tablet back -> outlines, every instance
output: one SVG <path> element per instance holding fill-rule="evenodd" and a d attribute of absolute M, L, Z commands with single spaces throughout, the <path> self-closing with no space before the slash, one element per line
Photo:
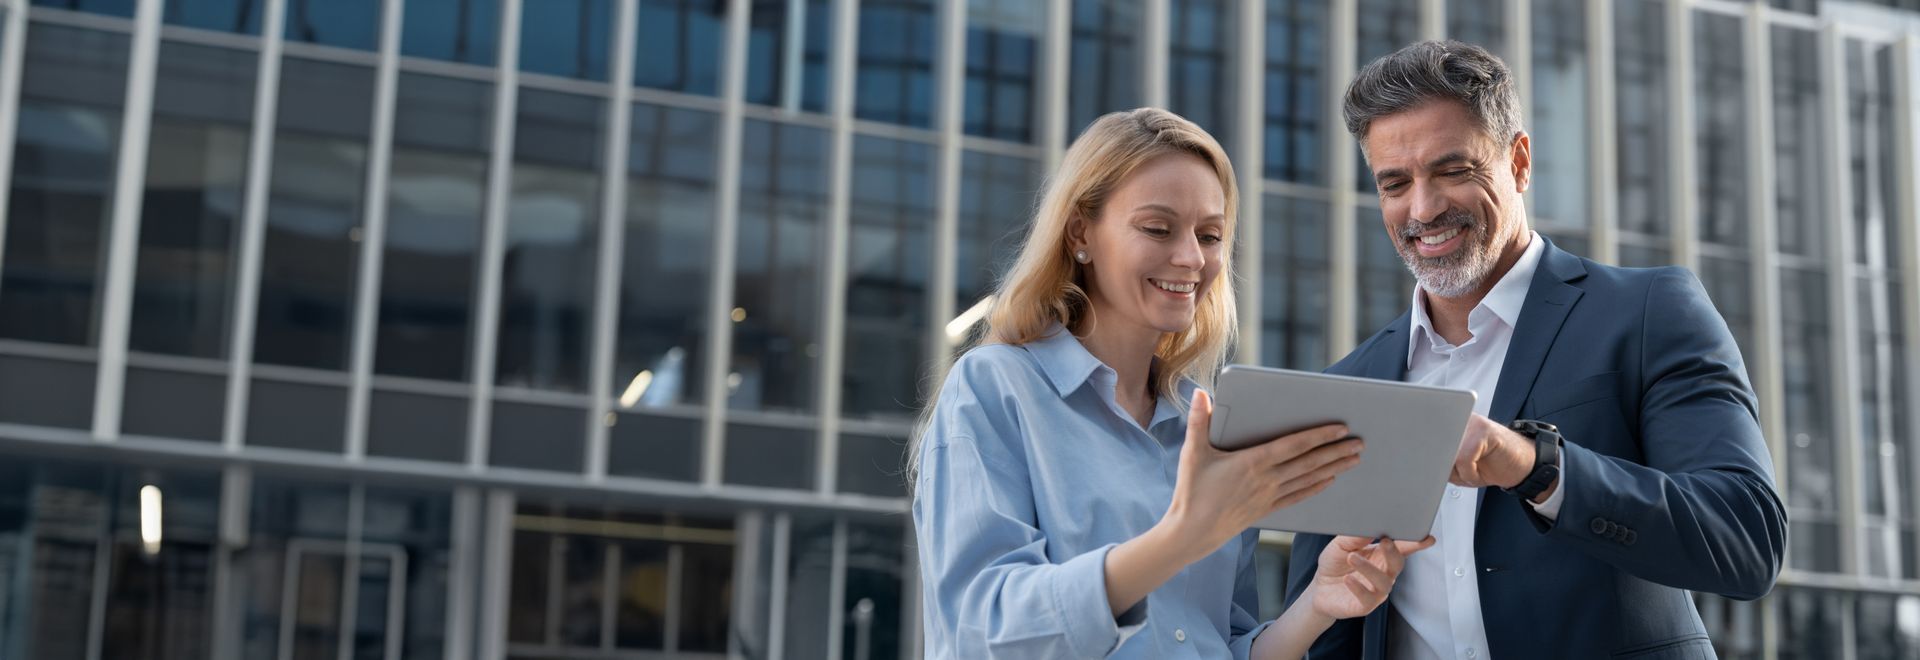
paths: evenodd
<path fill-rule="evenodd" d="M 1345 423 L 1353 435 L 1364 439 L 1367 445 L 1358 465 L 1335 479 L 1331 486 L 1312 498 L 1271 514 L 1255 525 L 1264 529 L 1415 540 L 1428 536 L 1476 397 L 1472 391 L 1428 387 L 1395 382 L 1231 364 L 1220 373 L 1214 392 L 1215 409 L 1210 430 L 1212 445 L 1229 450 L 1253 446 L 1290 433 L 1329 423 Z"/>

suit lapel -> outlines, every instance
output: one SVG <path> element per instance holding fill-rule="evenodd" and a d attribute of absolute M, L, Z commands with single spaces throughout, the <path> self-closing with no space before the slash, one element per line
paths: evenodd
<path fill-rule="evenodd" d="M 1557 248 L 1549 242 L 1532 280 L 1499 376 L 1489 411 L 1489 418 L 1502 423 L 1511 422 L 1519 412 L 1538 376 L 1545 358 L 1571 310 L 1584 293 L 1582 289 L 1569 283 L 1584 278 L 1586 273 L 1578 258 Z"/>
<path fill-rule="evenodd" d="M 1409 336 L 1411 319 L 1410 309 L 1394 321 L 1380 334 L 1365 359 L 1360 375 L 1374 379 L 1396 381 L 1404 381 L 1407 373 Z"/>

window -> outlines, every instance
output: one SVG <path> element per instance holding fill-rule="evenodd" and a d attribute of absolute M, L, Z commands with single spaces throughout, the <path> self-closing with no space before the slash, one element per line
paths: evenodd
<path fill-rule="evenodd" d="M 1038 91 L 1036 79 L 1042 30 L 1047 21 L 1044 4 L 1018 0 L 968 0 L 963 131 L 970 135 L 1027 143 L 1034 141 L 1035 107 Z"/>
<path fill-rule="evenodd" d="M 1324 116 L 1326 103 L 1326 9 L 1323 3 L 1268 0 L 1264 88 L 1265 108 L 1263 147 L 1264 177 L 1302 183 L 1320 184 L 1325 182 Z"/>
<path fill-rule="evenodd" d="M 1397 0 L 1361 0 L 1356 14 L 1367 19 L 1358 21 L 1356 70 L 1419 40 L 1419 4 Z M 1367 193 L 1375 193 L 1375 181 L 1364 154 L 1356 142 L 1357 190 Z M 1337 87 L 1334 93 L 1343 95 L 1349 81 L 1336 81 Z"/>
<path fill-rule="evenodd" d="M 731 314 L 735 326 L 728 386 L 732 408 L 810 412 L 814 410 L 816 362 L 819 356 L 818 315 L 821 304 L 821 247 L 827 200 L 826 133 L 819 129 L 749 120 L 745 123 L 734 307 Z"/>
<path fill-rule="evenodd" d="M 955 310 L 949 312 L 955 316 L 978 304 L 994 292 L 994 285 L 1012 264 L 1023 244 L 1043 182 L 1040 163 L 1031 159 L 971 151 L 963 152 L 959 206 Z M 949 340 L 960 346 L 970 344 L 984 325 L 977 322 L 957 336 L 949 334 Z M 936 321 L 947 322 L 952 316 Z"/>
<path fill-rule="evenodd" d="M 604 82 L 608 80 L 613 16 L 613 0 L 541 0 L 523 5 L 519 62 L 520 69 L 525 72 Z"/>
<path fill-rule="evenodd" d="M 1614 5 L 1616 96 L 1617 201 L 1622 265 L 1643 267 L 1669 264 L 1671 202 L 1668 116 L 1665 6 L 1646 0 L 1625 0 Z"/>
<path fill-rule="evenodd" d="M 1585 3 L 1581 0 L 1534 0 L 1532 7 L 1532 116 L 1530 136 L 1532 155 L 1532 184 L 1530 188 L 1534 228 L 1561 248 L 1577 254 L 1586 254 L 1589 237 L 1588 211 L 1589 111 Z"/>
<path fill-rule="evenodd" d="M 368 51 L 378 50 L 381 24 L 381 0 L 286 0 L 285 39 L 293 41 Z M 299 80 L 293 77 L 283 75 L 283 80 Z"/>
<path fill-rule="evenodd" d="M 1356 327 L 1356 342 L 1363 341 L 1385 327 L 1409 309 L 1416 283 L 1396 248 L 1396 241 L 1386 236 L 1380 209 L 1362 206 L 1355 212 L 1359 223 L 1356 235 L 1360 256 L 1357 288 L 1359 321 Z"/>
<path fill-rule="evenodd" d="M 853 146 L 853 167 L 848 250 L 844 366 L 842 378 L 842 411 L 848 415 L 910 420 L 920 408 L 917 395 L 928 335 L 928 264 L 932 263 L 931 224 L 934 216 L 933 175 L 935 149 L 927 144 L 856 135 Z"/>
<path fill-rule="evenodd" d="M 936 3 L 931 0 L 870 0 L 861 4 L 859 14 L 859 41 L 854 112 L 858 118 L 931 129 L 935 96 L 933 75 L 934 47 L 939 42 Z"/>
<path fill-rule="evenodd" d="M 635 85 L 712 96 L 717 95 L 719 72 L 728 4 L 723 0 L 649 0 L 639 4 L 637 46 L 635 54 Z"/>
<path fill-rule="evenodd" d="M 1069 93 L 1069 142 L 1094 121 L 1106 113 L 1133 109 L 1142 103 L 1139 81 L 1144 54 L 1140 46 L 1142 23 L 1142 0 L 1073 0 L 1071 35 L 1071 66 Z"/>
<path fill-rule="evenodd" d="M 264 0 L 170 0 L 164 4 L 163 20 L 166 24 L 251 35 L 259 35 L 265 7 Z"/>
<path fill-rule="evenodd" d="M 787 0 L 753 0 L 750 15 L 747 76 L 745 102 L 819 113 L 827 111 L 828 58 L 831 33 L 833 0 L 807 0 L 798 4 Z"/>
<path fill-rule="evenodd" d="M 498 0 L 405 0 L 400 50 L 403 55 L 486 66 L 493 66 L 497 56 L 500 5 Z"/>
<path fill-rule="evenodd" d="M 637 104 L 631 116 L 632 138 L 628 171 L 625 243 L 619 310 L 619 338 L 612 387 L 622 409 L 698 404 L 704 400 L 704 373 L 712 245 L 710 225 L 714 222 L 714 184 L 718 121 L 712 113 Z"/>
<path fill-rule="evenodd" d="M 502 386 L 581 392 L 585 389 L 596 275 L 604 112 L 603 99 L 522 88 L 516 123 L 512 197 L 508 210 L 500 308 L 496 383 Z"/>
<path fill-rule="evenodd" d="M 1170 108 L 1205 129 L 1223 145 L 1232 145 L 1234 110 L 1238 88 L 1234 55 L 1237 49 L 1238 5 L 1222 0 L 1170 0 L 1170 53 L 1167 73 Z"/>
<path fill-rule="evenodd" d="M 1478 45 L 1504 60 L 1510 60 L 1512 56 L 1508 47 L 1507 28 L 1505 22 L 1506 0 L 1449 0 L 1446 4 L 1446 30 L 1449 38 Z"/>
<path fill-rule="evenodd" d="M 1330 289 L 1327 254 L 1329 248 L 1327 203 L 1318 201 L 1270 195 L 1265 199 L 1262 256 L 1260 364 L 1282 368 L 1320 370 L 1329 362 L 1326 320 Z M 1361 242 L 1388 244 L 1384 240 L 1363 228 L 1358 238 Z M 1368 326 L 1364 331 L 1370 334 L 1376 326 Z"/>

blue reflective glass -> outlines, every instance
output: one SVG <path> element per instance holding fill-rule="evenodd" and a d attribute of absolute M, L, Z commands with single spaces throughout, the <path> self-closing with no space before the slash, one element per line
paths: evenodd
<path fill-rule="evenodd" d="M 1775 249 L 1783 253 L 1820 258 L 1825 252 L 1825 196 L 1821 150 L 1824 133 L 1821 85 L 1823 81 L 1816 33 L 1810 30 L 1776 26 L 1771 28 L 1770 49 L 1774 150 L 1772 163 L 1775 175 L 1773 185 L 1779 239 Z"/>
<path fill-rule="evenodd" d="M 285 39 L 344 48 L 372 51 L 378 49 L 381 15 L 381 0 L 287 0 L 286 12 Z"/>
<path fill-rule="evenodd" d="M 1232 67 L 1237 6 L 1224 0 L 1172 0 L 1169 7 L 1171 15 L 1170 54 L 1167 73 L 1168 101 L 1171 109 L 1205 129 L 1223 145 L 1232 144 L 1233 134 L 1231 120 L 1236 83 Z"/>
<path fill-rule="evenodd" d="M 1363 341 L 1387 325 L 1407 310 L 1412 298 L 1415 282 L 1395 248 L 1395 242 L 1386 234 L 1380 209 L 1362 206 L 1355 210 L 1359 224 L 1356 232 L 1360 261 L 1358 292 L 1359 314 L 1355 341 Z"/>
<path fill-rule="evenodd" d="M 523 6 L 519 66 L 522 71 L 589 80 L 606 81 L 609 76 L 609 57 L 613 19 L 613 3 L 609 0 L 540 0 Z"/>
<path fill-rule="evenodd" d="M 1589 149 L 1587 138 L 1591 110 L 1587 91 L 1589 74 L 1584 0 L 1535 0 L 1532 9 L 1532 115 L 1530 137 L 1533 167 L 1531 187 L 1535 229 L 1553 238 L 1561 247 L 1579 253 L 1586 251 L 1580 244 L 1588 233 Z"/>
<path fill-rule="evenodd" d="M 1269 195 L 1264 204 L 1261 287 L 1262 304 L 1260 364 L 1282 368 L 1317 370 L 1329 363 L 1326 313 L 1330 293 L 1328 252 L 1329 246 L 1328 209 L 1324 202 Z M 1363 231 L 1358 240 L 1384 241 L 1379 237 Z"/>
<path fill-rule="evenodd" d="M 1642 234 L 1656 241 L 1668 240 L 1671 198 L 1668 188 L 1671 168 L 1668 157 L 1668 60 L 1665 43 L 1665 7 L 1647 0 L 1631 0 L 1614 5 L 1617 137 L 1617 163 L 1619 224 L 1623 232 Z"/>
<path fill-rule="evenodd" d="M 257 35 L 261 29 L 261 22 L 264 11 L 264 0 L 168 0 L 164 5 L 163 21 L 167 24 L 252 35 Z"/>
<path fill-rule="evenodd" d="M 649 0 L 640 4 L 638 14 L 638 31 L 635 58 L 635 84 L 641 87 L 664 89 L 711 96 L 717 95 L 721 49 L 723 45 L 727 3 L 723 0 Z"/>
<path fill-rule="evenodd" d="M 960 199 L 959 204 L 955 314 L 965 311 L 990 295 L 999 276 L 1010 266 L 1022 244 L 1043 178 L 1040 164 L 1033 159 L 970 151 L 963 153 Z"/>
<path fill-rule="evenodd" d="M 832 0 L 807 0 L 803 3 L 791 3 L 787 0 L 755 0 L 752 7 L 749 33 L 746 101 L 750 103 L 783 106 L 814 112 L 826 112 L 828 64 L 832 19 Z"/>
<path fill-rule="evenodd" d="M 1018 0 L 968 0 L 963 129 L 966 134 L 1029 143 L 1034 139 L 1034 110 L 1037 97 L 1038 44 L 1046 21 L 1044 4 Z"/>
<path fill-rule="evenodd" d="M 493 65 L 497 56 L 500 5 L 499 0 L 407 0 L 402 24 L 401 51 L 402 55 L 489 66 Z"/>
<path fill-rule="evenodd" d="M 854 113 L 860 118 L 926 128 L 932 125 L 933 86 L 933 50 L 936 43 L 937 8 L 931 0 L 873 0 L 862 4 L 859 14 L 860 25 Z"/>
<path fill-rule="evenodd" d="M 1449 0 L 1446 4 L 1446 24 L 1448 38 L 1479 45 L 1501 58 L 1509 58 L 1505 20 L 1505 10 L 1506 0 Z M 1630 0 L 1637 3 L 1645 0 Z"/>
<path fill-rule="evenodd" d="M 595 282 L 605 105 L 603 98 L 522 88 L 517 109 L 512 194 L 508 212 L 500 305 L 497 385 L 581 392 L 585 388 Z"/>
<path fill-rule="evenodd" d="M 1419 34 L 1420 3 L 1403 0 L 1359 0 L 1358 16 L 1363 17 L 1358 23 L 1356 66 L 1361 68 L 1418 40 Z M 1362 192 L 1373 193 L 1376 189 L 1372 171 L 1356 142 L 1356 188 Z M 1336 81 L 1337 87 L 1335 93 L 1344 93 L 1347 81 Z M 1361 337 L 1370 335 L 1369 329 L 1362 332 Z"/>
<path fill-rule="evenodd" d="M 631 117 L 632 145 L 630 151 L 625 246 L 619 308 L 619 336 L 612 387 L 623 408 L 648 408 L 703 402 L 709 283 L 711 275 L 718 120 L 713 113 L 638 104 Z"/>
<path fill-rule="evenodd" d="M 1695 122 L 1694 135 L 1697 152 L 1696 186 L 1699 236 L 1702 241 L 1738 247 L 1746 244 L 1751 215 L 1746 187 L 1748 155 L 1746 132 L 1747 113 L 1742 46 L 1742 18 L 1695 10 L 1693 20 Z"/>
<path fill-rule="evenodd" d="M 920 406 L 917 395 L 928 325 L 928 264 L 932 262 L 930 228 L 934 216 L 933 177 L 934 149 L 927 144 L 863 136 L 855 137 L 848 250 L 843 410 L 847 415 L 910 419 Z"/>
<path fill-rule="evenodd" d="M 818 316 L 822 299 L 822 243 L 827 212 L 827 133 L 815 128 L 747 120 L 744 131 L 734 309 L 735 322 L 729 373 L 730 407 L 807 412 L 815 410 L 815 374 L 820 353 Z"/>
<path fill-rule="evenodd" d="M 31 0 L 33 5 L 131 18 L 134 14 L 137 0 Z"/>
<path fill-rule="evenodd" d="M 1266 178 L 1305 183 L 1323 183 L 1326 177 L 1324 140 L 1327 48 L 1326 35 L 1328 18 L 1323 3 L 1269 0 L 1265 41 L 1263 171 Z"/>
<path fill-rule="evenodd" d="M 1070 141 L 1100 116 L 1109 112 L 1133 109 L 1141 103 L 1140 87 L 1142 10 L 1141 0 L 1073 0 L 1069 119 Z"/>

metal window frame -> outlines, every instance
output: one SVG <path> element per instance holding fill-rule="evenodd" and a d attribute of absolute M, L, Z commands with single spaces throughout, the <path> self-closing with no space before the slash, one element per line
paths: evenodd
<path fill-rule="evenodd" d="M 395 116 L 397 99 L 398 57 L 402 27 L 404 0 L 384 0 L 369 147 L 364 186 L 361 232 L 349 353 L 349 376 L 345 453 L 349 461 L 364 460 L 366 453 L 370 385 L 382 284 Z"/>
<path fill-rule="evenodd" d="M 101 442 L 117 441 L 120 431 L 133 291 L 154 96 L 162 0 L 138 0 L 129 58 L 111 213 L 101 269 L 104 274 L 100 307 L 98 346 L 99 350 L 92 427 L 93 438 Z"/>
<path fill-rule="evenodd" d="M 611 85 L 601 188 L 600 212 L 601 228 L 594 304 L 588 391 L 590 396 L 585 454 L 586 480 L 596 483 L 604 481 L 608 472 L 610 433 L 618 418 L 612 408 L 614 372 L 618 346 L 618 323 L 625 245 L 631 130 L 639 0 L 618 0 L 612 58 Z"/>
<path fill-rule="evenodd" d="M 475 292 L 478 308 L 473 318 L 472 390 L 468 422 L 467 467 L 476 471 L 487 469 L 490 452 L 490 427 L 496 366 L 505 237 L 511 191 L 517 121 L 522 0 L 500 0 L 501 20 L 496 66 L 499 76 L 493 102 L 493 120 L 481 249 L 477 265 L 480 285 Z"/>
<path fill-rule="evenodd" d="M 1826 24 L 1820 32 L 1819 43 L 1822 75 L 1822 91 L 1827 147 L 1824 151 L 1828 217 L 1835 219 L 1826 248 L 1827 263 L 1833 271 L 1828 283 L 1828 311 L 1830 323 L 1830 402 L 1833 414 L 1836 481 L 1847 484 L 1858 484 L 1859 464 L 1852 444 L 1858 437 L 1859 423 L 1851 413 L 1857 400 L 1855 330 L 1849 303 L 1853 298 L 1851 205 L 1853 196 L 1846 176 L 1849 159 L 1846 122 L 1848 117 L 1845 84 L 1845 39 L 1834 25 Z M 1847 574 L 1858 574 L 1863 562 L 1856 532 L 1859 528 L 1861 500 L 1858 488 L 1847 488 L 1839 499 L 1840 540 L 1840 572 Z"/>
<path fill-rule="evenodd" d="M 0 117 L 17 118 L 20 103 L 27 20 L 27 0 L 0 0 L 0 38 L 5 42 L 0 48 Z M 5 245 L 13 163 L 18 124 L 17 120 L 0 121 L 0 266 L 4 265 Z"/>
<path fill-rule="evenodd" d="M 733 325 L 729 312 L 734 297 L 743 138 L 746 61 L 750 0 L 730 0 L 721 81 L 722 107 L 717 164 L 715 211 L 707 321 L 707 352 L 703 404 L 701 484 L 710 490 L 721 486 L 724 465 L 726 404 L 729 396 L 726 379 L 731 359 Z M 797 99 L 797 93 L 789 91 L 788 99 Z"/>
<path fill-rule="evenodd" d="M 1330 355 L 1344 355 L 1352 351 L 1359 341 L 1356 336 L 1360 312 L 1357 285 L 1359 271 L 1357 165 L 1354 144 L 1336 129 L 1334 119 L 1343 116 L 1342 88 L 1357 72 L 1358 0 L 1334 0 L 1329 9 L 1325 115 L 1329 120 L 1323 127 L 1328 137 L 1324 143 L 1331 200 L 1328 212 L 1330 249 L 1328 263 L 1328 276 L 1331 286 L 1327 324 L 1327 344 Z"/>
<path fill-rule="evenodd" d="M 1264 256 L 1264 198 L 1265 194 L 1264 157 L 1265 98 L 1267 3 L 1262 0 L 1238 2 L 1238 42 L 1233 56 L 1235 103 L 1232 120 L 1235 126 L 1233 143 L 1225 146 L 1240 165 L 1235 170 L 1240 173 L 1239 207 L 1236 231 L 1236 267 L 1229 277 L 1228 287 L 1237 285 L 1238 338 L 1236 363 L 1261 364 L 1261 330 L 1264 319 L 1263 290 Z"/>
<path fill-rule="evenodd" d="M 828 153 L 828 209 L 824 219 L 826 241 L 822 259 L 823 308 L 819 331 L 820 356 L 816 373 L 816 426 L 814 490 L 824 495 L 836 492 L 845 347 L 851 197 L 854 91 L 859 41 L 858 3 L 854 0 L 833 0 L 834 39 L 830 48 L 829 98 L 830 126 Z"/>

